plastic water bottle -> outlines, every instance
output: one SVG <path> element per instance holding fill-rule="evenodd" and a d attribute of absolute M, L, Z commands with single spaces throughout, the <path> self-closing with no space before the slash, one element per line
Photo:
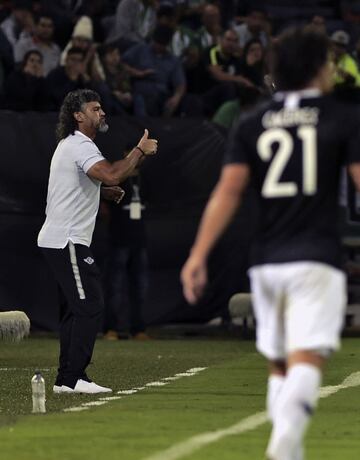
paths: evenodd
<path fill-rule="evenodd" d="M 45 381 L 40 372 L 37 370 L 31 380 L 32 394 L 32 398 L 33 406 L 32 413 L 46 413 L 45 402 Z"/>

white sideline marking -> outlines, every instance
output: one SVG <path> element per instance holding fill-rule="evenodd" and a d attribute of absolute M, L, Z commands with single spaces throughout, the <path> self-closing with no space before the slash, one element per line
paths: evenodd
<path fill-rule="evenodd" d="M 15 368 L 0 368 L 0 371 L 33 371 L 38 370 L 42 372 L 48 372 L 52 369 L 56 369 L 56 367 L 50 368 L 19 368 L 13 367 Z"/>
<path fill-rule="evenodd" d="M 83 411 L 89 409 L 89 407 L 84 407 L 80 406 L 78 407 L 72 407 L 62 410 L 65 412 L 78 412 Z"/>
<path fill-rule="evenodd" d="M 227 428 L 218 430 L 211 432 L 207 432 L 196 435 L 174 445 L 167 449 L 145 458 L 144 460 L 177 460 L 193 453 L 204 446 L 215 442 L 227 436 L 235 435 L 239 435 L 257 428 L 267 422 L 267 415 L 265 411 L 254 414 Z M 337 392 L 342 389 L 353 387 L 360 386 L 360 372 L 355 372 L 346 377 L 342 383 L 338 385 L 321 387 L 320 392 L 320 398 L 325 398 Z"/>
<path fill-rule="evenodd" d="M 121 390 L 117 392 L 117 394 L 130 395 L 136 393 L 137 393 L 138 389 L 133 389 L 129 390 Z"/>
<path fill-rule="evenodd" d="M 196 375 L 198 373 L 206 369 L 206 367 L 194 368 L 180 374 L 176 374 L 176 376 L 163 378 L 160 381 L 150 382 L 141 387 L 137 387 L 132 389 L 127 390 L 123 390 L 117 391 L 117 394 L 125 395 L 129 395 L 134 394 L 140 391 L 153 387 L 159 387 L 167 385 L 171 380 L 177 380 L 184 376 Z M 100 398 L 95 401 L 91 401 L 84 403 L 79 406 L 67 408 L 62 411 L 66 412 L 76 412 L 86 410 L 93 406 L 98 406 L 106 404 L 111 401 L 123 398 L 120 396 L 113 396 L 111 397 L 104 397 Z"/>
<path fill-rule="evenodd" d="M 108 401 L 98 400 L 97 401 L 93 401 L 87 402 L 82 404 L 81 406 L 87 407 L 88 406 L 100 406 L 106 404 L 107 404 Z"/>
<path fill-rule="evenodd" d="M 151 387 L 164 386 L 168 384 L 167 382 L 155 381 L 156 382 L 151 382 L 146 384 L 145 386 L 147 387 Z"/>

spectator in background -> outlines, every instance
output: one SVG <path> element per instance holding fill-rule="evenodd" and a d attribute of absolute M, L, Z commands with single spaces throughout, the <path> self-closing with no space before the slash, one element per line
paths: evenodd
<path fill-rule="evenodd" d="M 34 27 L 34 23 L 31 8 L 31 2 L 28 0 L 16 0 L 13 5 L 13 9 L 11 14 L 1 23 L 0 27 L 10 44 L 14 47 L 19 39 L 27 37 L 30 37 Z"/>
<path fill-rule="evenodd" d="M 14 47 L 15 62 L 21 62 L 26 52 L 33 49 L 36 49 L 40 51 L 43 57 L 43 67 L 45 77 L 52 70 L 58 66 L 60 59 L 60 47 L 53 41 L 54 29 L 54 23 L 52 17 L 42 12 L 37 18 L 32 36 L 20 38 Z"/>
<path fill-rule="evenodd" d="M 219 7 L 213 4 L 206 4 L 203 8 L 201 18 L 202 25 L 197 31 L 197 39 L 201 50 L 204 50 L 210 47 L 218 44 L 221 38 L 222 27 L 221 26 L 221 16 Z"/>
<path fill-rule="evenodd" d="M 138 44 L 127 51 L 123 56 L 123 61 L 126 65 L 131 75 L 134 77 L 133 82 L 135 102 L 134 109 L 135 115 L 144 116 L 160 116 L 164 115 L 169 116 L 173 115 L 178 109 L 185 93 L 186 85 L 184 72 L 180 60 L 169 52 L 168 48 L 172 38 L 173 33 L 173 29 L 167 26 L 157 26 L 154 32 L 151 44 Z"/>
<path fill-rule="evenodd" d="M 187 27 L 191 29 L 195 30 L 199 28 L 201 24 L 201 16 L 204 6 L 207 2 L 207 0 L 186 0 L 178 2 L 181 4 L 179 6 L 181 19 L 180 22 Z"/>
<path fill-rule="evenodd" d="M 104 338 L 112 340 L 131 337 L 137 340 L 146 340 L 150 338 L 145 332 L 145 328 L 142 310 L 145 303 L 148 281 L 148 261 L 146 245 L 146 237 L 144 217 L 140 188 L 141 184 L 138 168 L 126 181 L 121 183 L 121 187 L 125 190 L 125 196 L 120 205 L 109 203 L 110 213 L 109 231 L 110 235 L 110 247 L 105 280 L 105 303 Z"/>
<path fill-rule="evenodd" d="M 0 28 L 0 94 L 2 93 L 3 85 L 4 81 L 13 69 L 14 66 L 13 53 L 12 47 L 3 31 Z"/>
<path fill-rule="evenodd" d="M 347 51 L 350 41 L 349 35 L 343 30 L 336 30 L 331 36 L 332 48 L 335 66 L 335 71 L 336 69 L 334 80 L 336 85 L 360 86 L 360 73 L 356 62 L 352 56 Z"/>
<path fill-rule="evenodd" d="M 46 79 L 46 91 L 49 110 L 58 110 L 67 93 L 78 89 L 91 88 L 91 80 L 86 72 L 85 63 L 85 53 L 83 49 L 73 47 L 68 50 L 66 57 L 64 66 L 58 66 L 57 68 L 50 72 Z"/>
<path fill-rule="evenodd" d="M 207 4 L 202 8 L 201 21 L 201 26 L 195 30 L 190 28 L 183 24 L 180 24 L 173 36 L 172 44 L 172 48 L 176 56 L 184 56 L 189 48 L 196 46 L 199 50 L 199 55 L 204 50 L 219 43 L 221 35 L 221 22 L 220 9 L 215 5 L 211 4 Z"/>
<path fill-rule="evenodd" d="M 238 73 L 242 76 L 249 80 L 251 83 L 259 88 L 263 88 L 264 86 L 265 65 L 264 58 L 264 49 L 261 41 L 257 39 L 251 39 L 245 46 L 242 58 L 240 59 L 238 69 Z"/>
<path fill-rule="evenodd" d="M 177 10 L 174 5 L 171 4 L 166 2 L 165 4 L 159 4 L 161 5 L 157 8 L 156 15 L 157 19 L 156 21 L 156 25 L 164 25 L 172 28 L 175 30 L 177 26 L 178 22 L 178 17 Z"/>
<path fill-rule="evenodd" d="M 239 25 L 235 25 L 234 28 L 238 36 L 238 43 L 240 50 L 243 50 L 248 41 L 256 38 L 260 40 L 265 49 L 269 44 L 270 26 L 265 13 L 261 8 L 253 7 L 249 11 L 248 15 L 244 18 L 239 19 L 244 21 Z"/>
<path fill-rule="evenodd" d="M 115 16 L 115 23 L 113 29 L 108 37 L 108 41 L 111 42 L 117 41 L 120 51 L 123 51 L 136 44 L 144 42 L 152 35 L 156 25 L 156 9 L 158 5 L 158 0 L 121 0 L 118 5 Z"/>
<path fill-rule="evenodd" d="M 60 46 L 62 50 L 65 47 L 71 37 L 71 35 L 74 25 L 80 16 L 84 14 L 84 7 L 88 0 L 42 0 L 43 7 L 51 14 L 54 19 L 55 27 L 55 40 Z"/>
<path fill-rule="evenodd" d="M 97 50 L 97 46 L 93 41 L 93 28 L 91 18 L 84 16 L 80 17 L 75 26 L 72 34 L 72 38 L 65 48 L 61 56 L 61 63 L 63 66 L 69 49 L 73 47 L 82 49 L 85 55 L 84 62 L 85 70 L 89 78 L 93 81 L 100 82 L 105 80 L 105 74 Z"/>
<path fill-rule="evenodd" d="M 105 80 L 111 93 L 110 113 L 115 114 L 123 113 L 125 111 L 132 111 L 133 101 L 131 82 L 129 73 L 126 69 L 122 62 L 120 52 L 116 45 L 112 44 L 104 44 L 99 50 L 99 52 L 105 73 Z"/>
<path fill-rule="evenodd" d="M 216 112 L 212 119 L 214 123 L 226 129 L 231 129 L 239 120 L 239 119 L 255 106 L 261 99 L 264 95 L 255 87 L 251 88 L 238 86 L 237 89 L 237 95 L 236 99 L 223 103 Z"/>
<path fill-rule="evenodd" d="M 314 15 L 311 19 L 309 26 L 311 27 L 318 32 L 326 34 L 327 33 L 326 26 L 326 21 L 324 17 L 320 15 Z"/>
<path fill-rule="evenodd" d="M 208 90 L 203 94 L 205 113 L 210 116 L 226 101 L 236 98 L 236 85 L 251 87 L 255 86 L 249 79 L 239 74 L 239 59 L 236 55 L 237 43 L 238 39 L 235 31 L 231 29 L 225 31 L 218 46 L 209 49 L 204 57 L 205 61 L 204 65 L 208 73 L 207 83 L 205 80 L 204 85 Z"/>
<path fill-rule="evenodd" d="M 20 69 L 14 71 L 9 76 L 5 82 L 4 89 L 4 98 L 1 105 L 3 109 L 7 109 L 11 110 L 20 111 L 41 110 L 44 106 L 44 95 L 43 91 L 44 85 L 43 60 L 41 53 L 37 50 L 31 50 L 26 52 Z"/>

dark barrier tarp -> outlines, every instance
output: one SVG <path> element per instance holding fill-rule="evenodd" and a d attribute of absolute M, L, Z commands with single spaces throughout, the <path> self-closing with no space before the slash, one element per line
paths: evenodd
<path fill-rule="evenodd" d="M 148 324 L 190 321 L 204 321 L 225 312 L 229 295 L 246 286 L 247 251 L 254 226 L 255 207 L 250 195 L 246 199 L 243 208 L 233 224 L 214 252 L 210 262 L 210 287 L 202 302 L 196 307 L 189 307 L 182 297 L 179 279 L 179 272 L 191 246 L 202 210 L 218 177 L 223 157 L 226 136 L 210 123 L 202 120 L 179 120 L 137 119 L 128 117 L 109 119 L 110 131 L 105 135 L 99 134 L 96 141 L 103 153 L 111 160 L 120 158 L 124 150 L 136 143 L 143 133 L 144 127 L 149 129 L 151 136 L 159 139 L 159 151 L 157 156 L 144 162 L 142 179 L 143 191 L 147 205 L 147 227 L 151 271 L 149 297 L 144 314 Z M 56 287 L 36 245 L 36 237 L 44 219 L 47 182 L 50 162 L 55 146 L 54 130 L 56 122 L 56 114 L 49 114 L 0 112 L 1 155 L 0 160 L 0 309 L 24 309 L 29 315 L 35 328 L 53 330 L 57 328 L 57 298 Z M 94 239 L 94 249 L 101 263 L 106 245 L 106 225 L 98 221 Z"/>

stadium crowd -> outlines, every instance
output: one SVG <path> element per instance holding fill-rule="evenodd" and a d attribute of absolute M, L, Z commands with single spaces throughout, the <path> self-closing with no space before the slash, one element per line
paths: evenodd
<path fill-rule="evenodd" d="M 359 61 L 360 57 L 360 1 L 342 1 L 307 0 L 301 8 L 291 1 L 188 0 L 56 0 L 49 2 L 38 0 L 2 1 L 0 8 L 0 108 L 21 111 L 29 110 L 57 111 L 67 92 L 85 87 L 97 91 L 101 96 L 105 113 L 115 115 L 126 113 L 137 116 L 196 116 L 214 117 L 216 122 L 228 127 L 241 110 L 272 91 L 271 80 L 267 74 L 267 53 L 270 43 L 282 29 L 292 23 L 307 22 L 312 26 L 328 33 L 333 43 L 333 57 L 336 68 L 336 82 L 356 86 L 360 85 Z"/>

